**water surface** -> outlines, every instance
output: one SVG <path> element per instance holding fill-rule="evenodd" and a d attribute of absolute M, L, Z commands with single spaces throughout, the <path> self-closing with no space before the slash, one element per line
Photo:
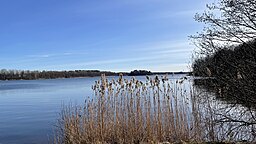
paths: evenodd
<path fill-rule="evenodd" d="M 48 139 L 52 137 L 51 136 L 56 119 L 60 110 L 61 104 L 65 103 L 82 104 L 86 96 L 91 96 L 91 86 L 97 78 L 75 78 L 71 79 L 63 79 L 41 80 L 33 80 L 29 81 L 25 80 L 11 81 L 0 81 L 0 144 L 11 144 L 22 143 L 26 144 L 33 143 L 49 143 Z"/>
<path fill-rule="evenodd" d="M 91 88 L 95 81 L 100 79 L 100 77 L 94 77 L 90 78 L 79 78 L 61 79 L 39 80 L 28 80 L 6 81 L 0 81 L 0 144 L 34 144 L 49 143 L 49 141 L 52 137 L 53 130 L 56 120 L 61 109 L 61 105 L 70 103 L 75 104 L 83 104 L 85 98 L 93 95 L 93 92 Z M 169 77 L 172 79 L 177 79 L 185 75 L 174 75 Z M 136 79 L 145 80 L 145 76 L 141 76 Z M 109 77 L 110 79 L 114 78 L 116 79 L 118 77 Z M 129 79 L 131 77 L 125 77 Z"/>
<path fill-rule="evenodd" d="M 90 78 L 79 78 L 61 79 L 39 80 L 29 80 L 7 81 L 0 81 L 0 144 L 38 144 L 51 143 L 50 139 L 52 139 L 54 127 L 60 111 L 63 104 L 69 104 L 78 105 L 83 104 L 86 98 L 93 96 L 92 85 L 101 77 L 94 77 Z M 236 119 L 239 115 L 239 113 L 243 114 L 248 112 L 247 108 L 240 105 L 235 107 L 232 105 L 216 99 L 213 93 L 211 93 L 199 88 L 193 94 L 198 101 L 197 106 L 206 119 L 210 105 L 211 112 L 219 114 L 225 114 L 228 109 L 228 116 L 232 116 Z M 178 90 L 182 91 L 186 90 L 187 95 L 190 95 L 190 91 L 193 84 L 193 79 L 188 78 Z M 241 136 L 237 137 L 238 140 L 250 139 L 252 134 L 249 128 L 245 127 L 242 132 Z M 175 86 L 176 81 L 186 75 L 168 75 L 169 78 Z M 217 130 L 221 129 L 224 131 L 231 126 L 229 122 L 226 127 L 216 125 Z M 146 80 L 145 76 L 140 76 L 135 78 L 144 81 Z M 239 117 L 239 119 L 248 120 L 247 116 L 245 117 Z M 107 77 L 110 79 L 116 79 L 119 77 Z M 209 116 L 218 119 L 218 115 Z M 225 132 L 223 135 L 223 139 L 227 138 Z M 238 125 L 231 123 L 234 128 Z M 126 79 L 130 79 L 132 77 L 125 77 Z"/>

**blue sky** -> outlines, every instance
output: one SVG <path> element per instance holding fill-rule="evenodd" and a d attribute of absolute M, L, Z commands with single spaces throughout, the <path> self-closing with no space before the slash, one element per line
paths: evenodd
<path fill-rule="evenodd" d="M 191 60 L 192 51 L 195 47 L 190 42 L 188 36 L 201 31 L 203 26 L 199 23 L 195 22 L 193 18 L 196 12 L 203 12 L 207 3 L 213 2 L 209 0 L 21 0 L 0 0 L 0 68 L 11 69 L 46 70 L 63 70 L 86 69 L 92 69 L 116 71 L 130 71 L 136 69 L 145 69 L 153 71 L 188 71 L 188 67 Z"/>

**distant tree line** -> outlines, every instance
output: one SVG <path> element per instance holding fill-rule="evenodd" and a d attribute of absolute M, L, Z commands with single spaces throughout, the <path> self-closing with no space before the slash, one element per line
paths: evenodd
<path fill-rule="evenodd" d="M 90 70 L 84 70 L 64 71 L 39 71 L 19 70 L 13 70 L 1 69 L 0 72 L 0 80 L 27 80 L 42 79 L 46 79 L 65 78 L 86 77 L 89 77 L 100 76 L 103 74 L 105 74 L 107 76 L 117 76 L 120 74 L 118 73 L 108 71 Z M 123 72 L 121 73 L 125 76 L 134 76 L 151 75 L 155 75 L 174 74 L 190 74 L 187 72 L 158 72 L 154 73 L 150 71 L 144 70 L 134 70 L 130 72 Z"/>
<path fill-rule="evenodd" d="M 118 74 L 113 72 L 94 70 L 83 70 L 65 71 L 38 71 L 20 70 L 9 70 L 3 69 L 1 70 L 0 71 L 0 80 L 18 80 L 22 79 L 24 80 L 43 79 L 48 79 L 63 78 L 67 78 L 82 77 L 86 77 L 101 76 L 101 74 L 105 74 L 107 76 L 117 76 Z"/>
<path fill-rule="evenodd" d="M 135 70 L 131 71 L 129 74 L 128 72 L 128 76 L 135 76 L 150 75 L 164 75 L 169 74 L 167 75 L 181 74 L 192 75 L 192 72 L 153 72 L 145 70 Z"/>
<path fill-rule="evenodd" d="M 135 70 L 133 71 L 132 71 L 127 75 L 131 76 L 135 76 L 146 75 L 150 75 L 154 74 L 150 71 L 144 70 Z"/>

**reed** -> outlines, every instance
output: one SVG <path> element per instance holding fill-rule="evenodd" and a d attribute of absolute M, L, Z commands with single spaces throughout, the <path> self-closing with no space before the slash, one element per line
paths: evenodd
<path fill-rule="evenodd" d="M 198 142 L 202 141 L 202 134 L 200 126 L 200 116 L 197 112 L 197 107 L 191 103 L 191 98 L 193 91 L 188 91 L 184 84 L 182 79 L 176 81 L 170 80 L 166 76 L 158 77 L 160 76 L 151 77 L 147 76 L 145 81 L 139 81 L 133 77 L 130 79 L 125 79 L 121 74 L 117 80 L 114 79 L 110 80 L 105 77 L 105 75 L 102 75 L 101 79 L 95 82 L 92 88 L 95 93 L 93 97 L 87 97 L 83 106 L 67 106 L 63 108 L 58 121 L 58 126 L 55 135 L 55 143 L 76 144 L 99 143 L 138 143 L 169 143 L 185 141 L 190 142 Z"/>

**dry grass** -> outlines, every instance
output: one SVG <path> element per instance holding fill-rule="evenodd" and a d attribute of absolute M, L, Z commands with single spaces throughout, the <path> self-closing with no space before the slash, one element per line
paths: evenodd
<path fill-rule="evenodd" d="M 200 126 L 200 120 L 198 116 L 196 107 L 191 102 L 192 91 L 188 91 L 183 84 L 183 79 L 176 81 L 168 80 L 167 76 L 160 77 L 156 76 L 153 78 L 147 76 L 144 82 L 135 79 L 134 77 L 129 80 L 125 79 L 121 74 L 117 80 L 109 80 L 103 75 L 100 80 L 95 82 L 95 84 L 92 88 L 96 95 L 86 100 L 84 106 L 70 106 L 64 107 L 59 118 L 58 125 L 55 137 L 55 143 L 75 144 L 98 143 L 138 143 L 170 143 L 183 141 L 192 142 L 200 142 L 202 137 Z"/>

